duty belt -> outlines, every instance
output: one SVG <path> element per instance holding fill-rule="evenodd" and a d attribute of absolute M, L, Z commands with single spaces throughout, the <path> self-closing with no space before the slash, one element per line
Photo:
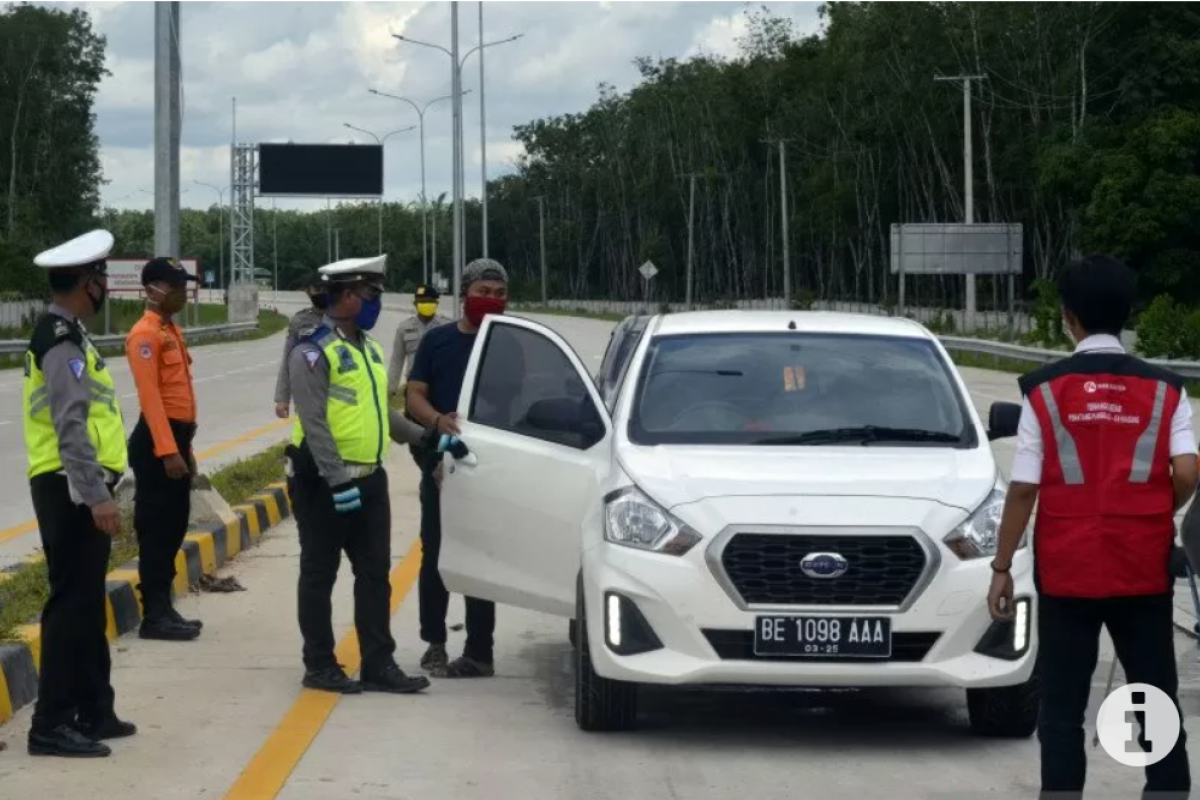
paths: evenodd
<path fill-rule="evenodd" d="M 372 474 L 379 469 L 379 465 L 373 464 L 353 465 L 347 464 L 344 469 L 351 480 L 364 478 Z"/>

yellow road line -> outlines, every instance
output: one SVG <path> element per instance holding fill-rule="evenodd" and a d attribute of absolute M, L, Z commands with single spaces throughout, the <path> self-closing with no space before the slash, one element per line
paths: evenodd
<path fill-rule="evenodd" d="M 252 430 L 233 439 L 216 445 L 197 454 L 196 458 L 198 462 L 210 458 L 234 447 L 270 432 L 277 430 L 293 422 L 290 418 L 288 419 L 278 420 L 268 425 Z M 37 530 L 37 523 L 36 519 L 27 521 L 0 532 L 0 544 Z"/>
<path fill-rule="evenodd" d="M 274 800 L 285 785 L 291 774 L 321 730 L 340 699 L 340 695 L 305 689 L 226 794 L 222 800 Z M 395 613 L 417 579 L 420 567 L 420 543 L 419 538 L 391 572 L 391 615 Z M 361 659 L 356 632 L 352 629 L 336 647 L 336 658 L 351 676 L 360 669 Z"/>

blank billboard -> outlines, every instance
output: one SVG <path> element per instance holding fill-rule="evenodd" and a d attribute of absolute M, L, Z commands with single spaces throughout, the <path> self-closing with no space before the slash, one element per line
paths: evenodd
<path fill-rule="evenodd" d="M 259 196 L 350 197 L 354 198 L 381 197 L 383 193 L 383 147 L 378 145 L 340 144 L 260 144 L 258 150 Z"/>
<path fill-rule="evenodd" d="M 1021 274 L 1023 253 L 1023 226 L 1019 223 L 943 223 L 911 223 L 891 225 L 891 272 L 895 274 L 984 275 Z"/>

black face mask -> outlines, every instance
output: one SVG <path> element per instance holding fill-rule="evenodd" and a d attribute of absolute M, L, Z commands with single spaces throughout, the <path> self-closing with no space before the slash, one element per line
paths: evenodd
<path fill-rule="evenodd" d="M 94 313 L 99 312 L 104 305 L 108 292 L 107 287 L 99 283 L 94 279 L 90 279 L 89 284 L 86 291 L 91 302 Z M 91 290 L 92 286 L 98 287 L 99 291 L 99 296 L 94 296 Z"/>
<path fill-rule="evenodd" d="M 319 310 L 326 310 L 329 305 L 329 297 L 327 293 L 323 293 L 309 296 L 313 306 Z"/>

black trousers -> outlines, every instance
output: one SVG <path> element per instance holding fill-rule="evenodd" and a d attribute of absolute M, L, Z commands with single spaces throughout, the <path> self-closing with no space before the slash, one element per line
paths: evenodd
<path fill-rule="evenodd" d="M 450 596 L 440 576 L 439 565 L 441 537 L 440 491 L 430 469 L 424 469 L 420 486 L 422 558 L 418 588 L 421 637 L 426 643 L 444 645 L 448 639 L 446 621 Z M 495 604 L 490 601 L 467 597 L 465 601 L 467 637 L 464 652 L 465 657 L 488 664 L 493 662 L 495 619 Z"/>
<path fill-rule="evenodd" d="M 173 479 L 168 477 L 162 459 L 155 455 L 152 435 L 144 417 L 140 417 L 131 435 L 129 443 L 129 462 L 135 478 L 134 524 L 139 546 L 139 570 L 140 586 L 148 618 L 163 613 L 169 602 L 176 573 L 176 558 L 186 535 L 190 513 L 191 478 Z M 190 451 L 196 428 L 195 424 L 171 420 L 170 424 L 179 453 L 186 460 Z"/>
<path fill-rule="evenodd" d="M 30 479 L 32 498 L 48 569 L 50 594 L 41 616 L 41 650 L 39 690 L 31 727 L 37 731 L 47 731 L 63 724 L 74 724 L 77 716 L 86 721 L 98 721 L 113 713 L 114 695 L 110 680 L 111 663 L 106 631 L 106 577 L 111 546 L 110 537 L 95 527 L 89 507 L 71 502 L 66 476 L 49 473 Z"/>
<path fill-rule="evenodd" d="M 293 506 L 297 522 L 301 550 L 298 601 L 299 624 L 304 641 L 303 660 L 308 671 L 337 666 L 332 619 L 332 593 L 344 550 L 351 564 L 354 577 L 354 616 L 361 654 L 363 675 L 370 674 L 394 663 L 395 642 L 390 630 L 391 517 L 387 473 L 381 469 L 355 482 L 361 493 L 362 508 L 344 515 L 335 511 L 331 489 L 320 476 L 307 472 L 293 476 Z"/>
<path fill-rule="evenodd" d="M 1178 685 L 1172 620 L 1173 600 L 1172 594 L 1091 600 L 1041 596 L 1039 603 L 1038 621 L 1041 700 L 1040 727 L 1042 798 L 1079 798 L 1084 787 L 1086 767 L 1084 722 L 1094 673 L 1097 663 L 1101 626 L 1107 627 L 1128 683 L 1152 684 L 1170 696 L 1178 709 Z M 1179 739 L 1166 758 L 1146 768 L 1145 798 L 1187 798 L 1191 783 L 1185 733 L 1181 727 Z M 1145 747 L 1141 732 L 1138 741 Z"/>

